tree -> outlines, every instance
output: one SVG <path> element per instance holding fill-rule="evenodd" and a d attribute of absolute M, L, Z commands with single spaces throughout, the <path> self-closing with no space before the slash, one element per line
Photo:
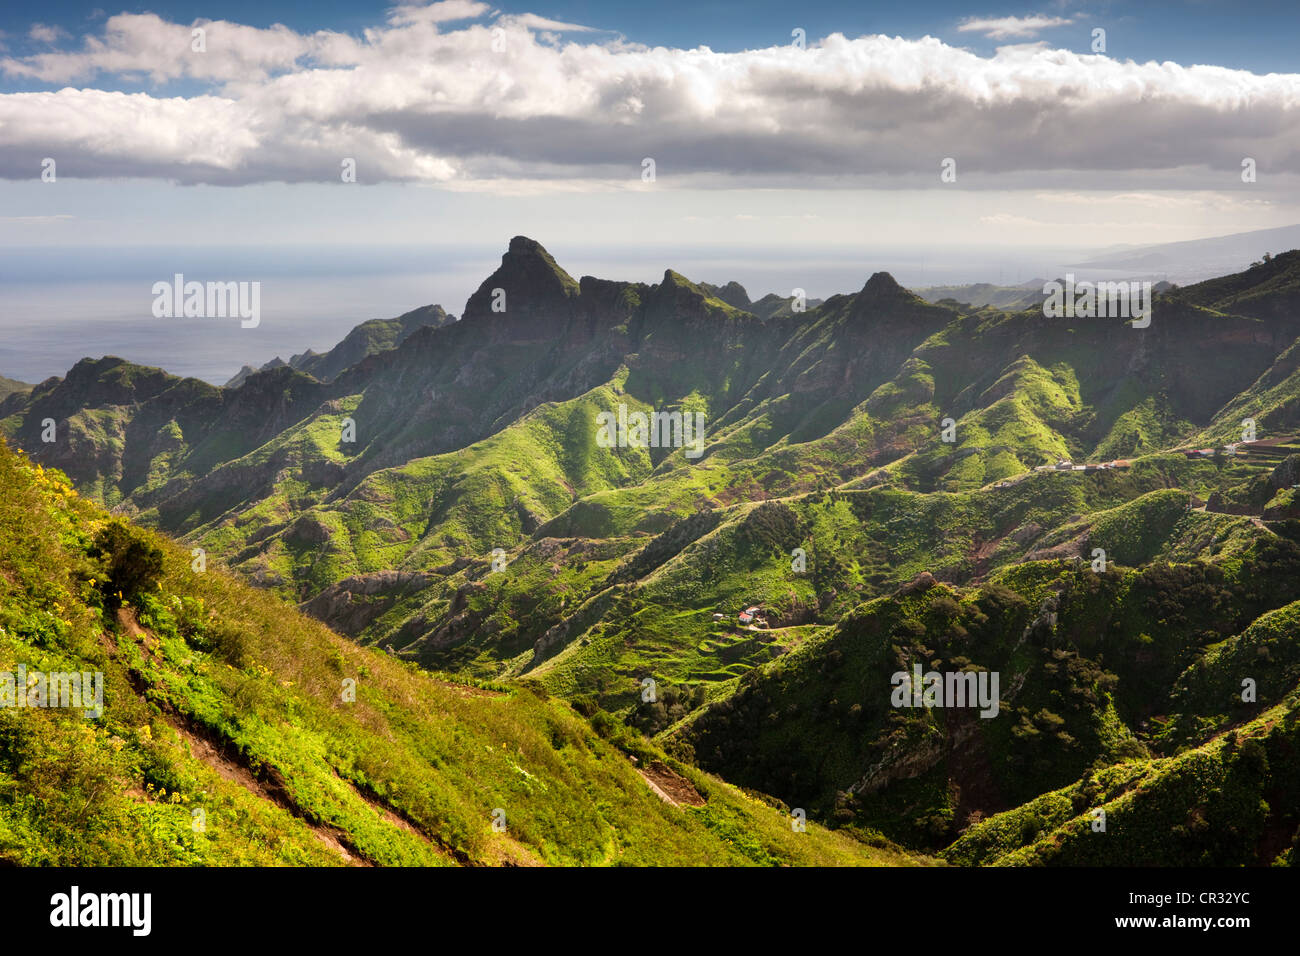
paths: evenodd
<path fill-rule="evenodd" d="M 106 579 L 100 587 L 107 606 L 115 608 L 155 587 L 163 571 L 163 552 L 140 531 L 115 518 L 106 525 L 96 535 L 90 555 L 102 561 Z"/>

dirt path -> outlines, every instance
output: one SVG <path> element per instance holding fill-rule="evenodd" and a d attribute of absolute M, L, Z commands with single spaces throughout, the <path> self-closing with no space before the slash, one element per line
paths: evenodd
<path fill-rule="evenodd" d="M 262 779 L 206 735 L 191 728 L 184 719 L 172 713 L 164 713 L 164 720 L 178 735 L 193 757 L 212 769 L 223 780 L 241 787 L 256 797 L 274 804 L 305 823 L 317 840 L 352 866 L 374 866 L 349 846 L 342 831 L 324 824 L 315 824 L 305 819 L 292 799 L 282 778 L 274 768 Z M 155 656 L 158 640 L 148 629 L 140 627 L 134 609 L 123 607 L 117 610 L 116 620 L 123 634 L 141 643 L 145 654 Z M 105 631 L 103 643 L 110 654 L 116 655 L 118 649 Z"/>
<path fill-rule="evenodd" d="M 167 721 L 186 744 L 192 756 L 209 767 L 224 780 L 242 787 L 257 797 L 275 804 L 301 820 L 301 815 L 282 784 L 273 778 L 266 781 L 261 780 L 242 764 L 229 758 L 207 738 L 195 733 L 177 721 Z M 341 832 L 332 827 L 303 820 L 320 842 L 352 866 L 370 866 L 374 865 L 351 850 L 341 838 Z"/>
<path fill-rule="evenodd" d="M 690 806 L 697 807 L 706 805 L 705 800 L 689 781 L 659 761 L 654 761 L 648 768 L 637 768 L 638 772 L 652 791 L 667 803 L 673 806 Z"/>

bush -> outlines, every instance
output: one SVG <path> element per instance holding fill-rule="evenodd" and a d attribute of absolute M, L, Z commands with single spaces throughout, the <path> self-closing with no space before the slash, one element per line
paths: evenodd
<path fill-rule="evenodd" d="M 156 588 L 163 569 L 163 552 L 142 532 L 116 519 L 107 524 L 96 534 L 90 556 L 101 560 L 106 578 L 100 587 L 107 607 L 114 608 Z"/>

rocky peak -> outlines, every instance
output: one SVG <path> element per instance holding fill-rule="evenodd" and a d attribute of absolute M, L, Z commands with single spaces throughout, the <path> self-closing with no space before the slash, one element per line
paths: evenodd
<path fill-rule="evenodd" d="M 900 285 L 890 273 L 881 271 L 873 274 L 854 298 L 852 313 L 854 318 L 884 314 L 897 319 L 915 314 L 929 313 L 933 309 L 913 293 Z"/>
<path fill-rule="evenodd" d="M 893 277 L 890 273 L 882 271 L 872 274 L 858 296 L 881 299 L 910 295 Z"/>
<path fill-rule="evenodd" d="M 562 269 L 540 243 L 524 236 L 517 236 L 512 239 L 499 267 L 466 302 L 463 318 L 469 320 L 489 318 L 521 319 L 528 321 L 564 319 L 573 313 L 573 301 L 580 295 L 579 284 Z M 499 302 L 505 307 L 494 312 L 493 305 Z"/>
<path fill-rule="evenodd" d="M 710 295 L 738 309 L 750 311 L 752 303 L 746 289 L 739 283 L 733 280 L 722 286 L 716 286 L 701 282 L 701 287 L 707 291 Z"/>

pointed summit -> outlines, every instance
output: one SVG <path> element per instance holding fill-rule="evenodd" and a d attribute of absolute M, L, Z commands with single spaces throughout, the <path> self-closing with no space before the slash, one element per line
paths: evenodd
<path fill-rule="evenodd" d="M 674 270 L 667 269 L 661 282 L 647 293 L 645 301 L 651 304 L 653 315 L 677 322 L 689 317 L 714 316 L 728 317 L 738 315 L 743 311 L 714 296 L 708 284 L 697 284 Z"/>
<path fill-rule="evenodd" d="M 528 254 L 540 255 L 549 259 L 549 254 L 541 244 L 535 240 L 525 236 L 515 236 L 509 242 L 507 255 L 515 254 L 519 255 Z"/>
<path fill-rule="evenodd" d="M 487 316 L 522 317 L 532 319 L 551 317 L 568 317 L 572 312 L 572 300 L 579 295 L 579 284 L 556 263 L 554 259 L 540 243 L 528 237 L 517 236 L 512 238 L 499 268 L 489 276 L 467 302 L 462 318 L 472 320 Z"/>
<path fill-rule="evenodd" d="M 884 299 L 910 295 L 893 277 L 890 273 L 882 271 L 873 274 L 864 286 L 859 295 L 875 299 Z"/>
<path fill-rule="evenodd" d="M 913 293 L 900 285 L 890 273 L 881 271 L 872 274 L 864 286 L 854 297 L 852 308 L 852 314 L 859 317 L 867 315 L 886 315 L 894 317 L 910 313 L 918 307 L 927 305 Z"/>
<path fill-rule="evenodd" d="M 853 322 L 879 332 L 902 326 L 910 327 L 918 323 L 930 325 L 937 329 L 952 319 L 952 313 L 942 306 L 932 305 L 898 283 L 890 273 L 882 271 L 872 274 L 861 290 L 853 296 L 848 306 L 847 317 Z"/>

